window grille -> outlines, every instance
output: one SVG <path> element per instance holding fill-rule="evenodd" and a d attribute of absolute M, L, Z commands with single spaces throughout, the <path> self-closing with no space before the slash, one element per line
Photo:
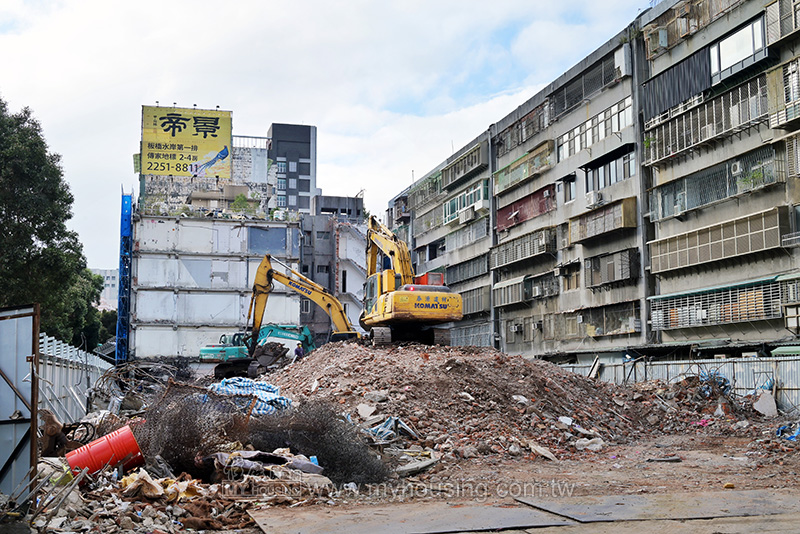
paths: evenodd
<path fill-rule="evenodd" d="M 437 198 L 442 192 L 442 179 L 440 171 L 424 179 L 410 191 L 408 199 L 410 209 L 416 210 Z"/>
<path fill-rule="evenodd" d="M 632 281 L 638 279 L 639 273 L 639 254 L 637 249 L 628 249 L 616 253 L 598 256 L 590 257 L 585 260 L 585 282 L 587 287 L 598 287 L 609 283 Z"/>
<path fill-rule="evenodd" d="M 487 143 L 479 143 L 472 148 L 466 153 L 450 164 L 442 170 L 442 186 L 446 188 L 456 182 L 487 167 L 488 166 L 487 155 Z"/>
<path fill-rule="evenodd" d="M 489 234 L 489 218 L 485 217 L 477 221 L 459 229 L 445 237 L 445 245 L 447 250 L 456 250 L 476 242 L 481 239 L 486 238 Z"/>
<path fill-rule="evenodd" d="M 525 260 L 541 254 L 552 253 L 556 251 L 555 242 L 555 228 L 549 228 L 534 232 L 512 240 L 497 246 L 491 250 L 491 264 L 493 269 Z"/>
<path fill-rule="evenodd" d="M 618 202 L 601 207 L 570 220 L 570 243 L 577 243 L 601 236 L 609 232 L 637 226 L 636 213 L 636 197 L 630 197 Z"/>
<path fill-rule="evenodd" d="M 553 117 L 557 118 L 561 115 L 595 94 L 601 89 L 616 80 L 616 71 L 614 61 L 614 55 L 610 54 L 550 95 L 549 100 L 553 110 Z"/>
<path fill-rule="evenodd" d="M 525 277 L 521 277 L 512 281 L 497 283 L 493 289 L 494 299 L 495 306 L 499 307 L 522 303 L 526 300 L 524 288 L 525 284 L 524 281 Z"/>
<path fill-rule="evenodd" d="M 651 272 L 657 273 L 735 257 L 780 247 L 781 243 L 781 221 L 786 221 L 786 208 L 782 207 L 769 210 L 663 239 L 650 242 Z"/>
<path fill-rule="evenodd" d="M 439 204 L 429 211 L 416 217 L 413 226 L 413 231 L 414 237 L 417 237 L 443 225 L 443 205 Z"/>
<path fill-rule="evenodd" d="M 783 159 L 777 157 L 773 147 L 767 146 L 701 171 L 657 187 L 651 193 L 650 203 L 651 209 L 651 220 L 657 221 L 682 214 L 683 212 L 703 207 L 746 192 L 762 188 L 775 183 L 785 181 L 786 172 Z M 793 159 L 796 153 L 794 148 L 796 139 L 787 139 L 787 147 L 790 175 L 794 166 Z"/>
<path fill-rule="evenodd" d="M 490 287 L 488 286 L 478 288 L 462 292 L 461 291 L 462 301 L 462 310 L 464 315 L 485 312 L 489 311 L 490 307 Z"/>
<path fill-rule="evenodd" d="M 781 300 L 781 283 L 776 281 L 768 281 L 682 295 L 651 298 L 651 321 L 653 330 L 667 330 L 671 329 L 775 319 L 782 317 Z"/>
<path fill-rule="evenodd" d="M 465 281 L 466 280 L 484 275 L 489 272 L 489 255 L 485 254 L 480 256 L 446 268 L 446 279 L 450 285 Z"/>
<path fill-rule="evenodd" d="M 733 135 L 766 120 L 768 111 L 767 102 L 767 84 L 765 75 L 761 75 L 714 99 L 703 103 L 668 121 L 646 131 L 643 145 L 644 149 L 645 165 L 652 165 L 714 139 Z"/>
<path fill-rule="evenodd" d="M 553 163 L 553 149 L 554 145 L 553 141 L 547 141 L 529 153 L 500 170 L 494 174 L 494 193 L 498 194 L 511 188 L 525 181 L 541 174 L 550 168 Z"/>

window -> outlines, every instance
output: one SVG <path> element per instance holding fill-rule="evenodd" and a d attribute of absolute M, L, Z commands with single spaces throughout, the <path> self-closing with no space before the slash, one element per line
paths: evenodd
<path fill-rule="evenodd" d="M 311 312 L 311 301 L 308 299 L 303 298 L 302 300 L 301 298 L 301 313 L 306 313 L 306 314 Z"/>
<path fill-rule="evenodd" d="M 278 195 L 277 197 L 277 201 L 276 202 L 278 207 L 286 207 L 286 196 L 282 195 Z"/>
<path fill-rule="evenodd" d="M 569 202 L 575 199 L 576 193 L 576 182 L 574 176 L 563 181 L 564 193 L 564 203 Z"/>
<path fill-rule="evenodd" d="M 328 265 L 322 264 L 324 265 L 317 265 L 316 272 L 319 274 L 327 274 L 331 271 L 330 270 Z"/>
<path fill-rule="evenodd" d="M 288 164 L 288 171 L 291 173 L 296 173 L 297 171 L 297 162 L 291 161 Z"/>
<path fill-rule="evenodd" d="M 278 161 L 280 162 L 276 162 L 277 172 L 277 173 L 281 174 L 285 174 L 286 172 L 286 162 L 284 162 Z"/>
<path fill-rule="evenodd" d="M 342 271 L 341 282 L 341 291 L 344 293 L 348 292 L 347 291 L 347 272 L 344 268 Z"/>
<path fill-rule="evenodd" d="M 347 316 L 349 316 L 349 304 L 347 303 L 345 303 L 343 304 L 344 314 Z"/>
<path fill-rule="evenodd" d="M 718 75 L 724 71 L 733 68 L 751 58 L 764 49 L 763 19 L 758 19 L 709 47 L 710 53 L 711 75 Z"/>
<path fill-rule="evenodd" d="M 297 188 L 297 179 L 295 178 L 289 178 L 288 185 L 289 189 L 292 190 L 296 190 Z"/>
<path fill-rule="evenodd" d="M 316 236 L 318 240 L 329 240 L 332 234 L 328 231 L 316 231 Z"/>
<path fill-rule="evenodd" d="M 581 270 L 579 262 L 562 267 L 563 271 L 562 282 L 563 291 L 569 291 L 579 289 L 580 285 L 580 272 Z"/>
<path fill-rule="evenodd" d="M 304 274 L 308 274 L 309 270 L 309 266 L 305 264 L 301 266 L 301 272 Z"/>
<path fill-rule="evenodd" d="M 297 196 L 295 195 L 289 195 L 288 198 L 288 205 L 292 207 L 295 207 L 297 204 Z"/>
<path fill-rule="evenodd" d="M 633 124 L 632 103 L 632 97 L 627 97 L 568 132 L 557 138 L 557 155 L 559 162 L 589 147 L 600 140 L 610 136 L 615 132 L 619 132 Z"/>
<path fill-rule="evenodd" d="M 300 162 L 298 166 L 298 172 L 300 175 L 304 175 L 306 176 L 310 175 L 310 163 L 304 162 Z"/>
<path fill-rule="evenodd" d="M 277 189 L 281 191 L 285 191 L 287 183 L 285 178 L 279 178 L 277 181 Z"/>
<path fill-rule="evenodd" d="M 612 161 L 593 169 L 587 169 L 586 174 L 586 192 L 602 189 L 613 184 L 629 178 L 635 175 L 635 170 L 636 164 L 634 152 L 630 152 L 622 157 Z"/>

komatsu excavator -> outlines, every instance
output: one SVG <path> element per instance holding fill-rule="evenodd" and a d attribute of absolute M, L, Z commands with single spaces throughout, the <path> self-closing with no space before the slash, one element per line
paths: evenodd
<path fill-rule="evenodd" d="M 462 297 L 443 285 L 428 285 L 428 276 L 415 279 L 408 246 L 373 216 L 368 219 L 367 239 L 367 279 L 365 284 L 364 305 L 359 321 L 362 327 L 367 331 L 374 344 L 386 344 L 396 341 L 415 341 L 428 344 L 450 345 L 450 329 L 436 326 L 462 319 Z M 387 260 L 391 267 L 379 269 L 379 259 L 381 255 Z"/>

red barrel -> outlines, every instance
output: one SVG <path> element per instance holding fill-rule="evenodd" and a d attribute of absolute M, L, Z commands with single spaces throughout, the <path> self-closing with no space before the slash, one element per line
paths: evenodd
<path fill-rule="evenodd" d="M 79 472 L 84 468 L 88 468 L 90 473 L 95 473 L 107 465 L 115 465 L 124 460 L 123 466 L 127 471 L 145 463 L 137 442 L 129 426 L 125 426 L 65 455 L 71 470 L 75 473 Z"/>

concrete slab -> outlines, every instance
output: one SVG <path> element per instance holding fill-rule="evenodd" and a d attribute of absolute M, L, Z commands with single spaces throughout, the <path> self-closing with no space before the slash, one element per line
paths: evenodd
<path fill-rule="evenodd" d="M 794 513 L 800 513 L 800 492 L 781 492 L 774 490 L 749 490 L 747 491 L 725 491 L 697 493 L 595 496 L 583 496 L 550 500 L 522 497 L 515 499 L 536 509 L 548 512 L 583 523 L 602 522 L 658 520 L 684 520 L 729 517 L 760 516 Z"/>
<path fill-rule="evenodd" d="M 377 506 L 346 506 L 325 508 L 321 507 L 288 509 L 282 508 L 272 508 L 249 512 L 251 516 L 266 534 L 324 534 L 338 531 L 350 534 L 373 534 L 377 532 L 389 534 L 436 534 L 469 531 L 491 531 L 505 529 L 522 529 L 569 525 L 573 522 L 525 506 L 513 504 L 501 505 L 431 503 L 409 503 Z"/>

